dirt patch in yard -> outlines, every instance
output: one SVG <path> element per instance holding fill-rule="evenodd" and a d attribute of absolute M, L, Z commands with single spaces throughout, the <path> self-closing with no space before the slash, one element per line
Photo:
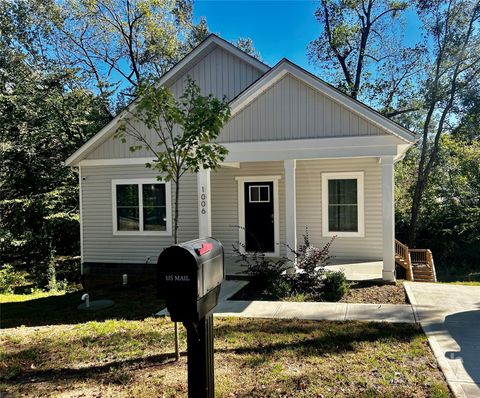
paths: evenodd
<path fill-rule="evenodd" d="M 394 284 L 382 284 L 377 282 L 365 281 L 359 282 L 351 282 L 349 292 L 339 301 L 346 303 L 360 303 L 383 304 L 402 304 L 409 303 L 403 286 L 403 281 L 398 281 Z M 244 300 L 249 301 L 253 300 L 268 301 L 295 301 L 299 302 L 310 301 L 322 301 L 321 297 L 297 294 L 284 297 L 275 296 L 261 289 L 254 283 L 250 283 L 229 299 L 232 300 Z"/>
<path fill-rule="evenodd" d="M 340 300 L 340 302 L 349 303 L 362 303 L 385 304 L 406 304 L 408 301 L 405 290 L 403 285 L 403 281 L 398 281 L 394 284 L 381 284 L 381 285 L 370 282 L 355 282 L 351 284 L 349 292 Z"/>

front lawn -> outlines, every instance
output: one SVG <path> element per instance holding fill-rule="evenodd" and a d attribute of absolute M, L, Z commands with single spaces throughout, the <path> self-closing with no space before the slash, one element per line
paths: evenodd
<path fill-rule="evenodd" d="M 422 332 L 417 325 L 347 322 L 342 322 L 223 318 L 215 320 L 216 397 L 452 397 Z M 172 360 L 173 340 L 173 325 L 168 319 L 148 318 L 142 321 L 111 320 L 73 325 L 60 325 L 40 327 L 22 327 L 2 331 L 0 381 L 2 389 L 10 396 L 20 396 L 145 397 L 185 397 L 187 392 L 185 354 L 178 363 Z M 185 350 L 185 335 L 181 327 L 181 348 Z"/>
<path fill-rule="evenodd" d="M 90 300 L 102 299 L 102 298 L 114 300 L 115 306 L 95 312 L 78 311 L 77 306 L 82 303 L 81 298 L 85 291 L 79 290 L 73 292 L 47 293 L 39 292 L 25 295 L 7 294 L 0 295 L 0 329 L 22 326 L 38 326 L 60 324 L 73 324 L 96 320 L 100 321 L 108 319 L 122 319 L 137 320 L 149 317 L 161 310 L 164 306 L 163 302 L 157 299 L 154 287 L 131 288 L 100 291 L 91 294 Z"/>

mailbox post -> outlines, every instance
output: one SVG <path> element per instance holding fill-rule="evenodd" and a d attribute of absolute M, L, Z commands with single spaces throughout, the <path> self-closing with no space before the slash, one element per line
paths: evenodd
<path fill-rule="evenodd" d="M 213 325 L 212 309 L 217 305 L 221 286 L 224 279 L 224 257 L 223 248 L 220 242 L 213 238 L 205 238 L 191 241 L 169 247 L 164 250 L 158 258 L 157 267 L 158 296 L 165 299 L 172 321 L 183 323 L 187 331 L 188 377 L 188 384 L 189 398 L 214 398 Z"/>

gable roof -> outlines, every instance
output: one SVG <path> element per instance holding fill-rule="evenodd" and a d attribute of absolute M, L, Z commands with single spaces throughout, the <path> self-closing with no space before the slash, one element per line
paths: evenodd
<path fill-rule="evenodd" d="M 160 78 L 159 85 L 163 86 L 167 86 L 180 76 L 189 68 L 213 50 L 214 48 L 219 47 L 231 53 L 245 62 L 251 65 L 263 73 L 267 72 L 271 68 L 267 65 L 223 39 L 214 34 L 211 34 Z M 130 112 L 136 107 L 137 99 L 134 99 L 130 104 L 97 133 L 69 157 L 64 162 L 66 166 L 72 166 L 82 159 L 97 145 L 103 142 L 102 140 L 111 133 L 116 124 L 124 118 L 128 112 Z"/>
<path fill-rule="evenodd" d="M 340 104 L 344 106 L 351 111 L 361 116 L 407 143 L 412 143 L 416 141 L 416 137 L 414 133 L 376 111 L 376 110 L 349 96 L 302 68 L 285 58 L 264 74 L 230 101 L 231 115 L 232 117 L 241 111 L 259 96 L 283 78 L 287 74 L 291 75 Z"/>
<path fill-rule="evenodd" d="M 173 82 L 189 68 L 198 62 L 215 48 L 219 47 L 231 53 L 256 68 L 263 73 L 259 78 L 230 101 L 231 117 L 236 114 L 288 73 L 357 114 L 368 120 L 407 143 L 412 143 L 416 141 L 415 134 L 397 123 L 384 116 L 372 108 L 350 97 L 321 79 L 285 58 L 280 61 L 272 68 L 218 36 L 214 34 L 210 35 L 160 78 L 159 85 L 168 85 Z M 102 144 L 120 121 L 136 107 L 137 99 L 134 99 L 127 107 L 69 157 L 63 162 L 67 166 L 74 166 L 98 145 Z"/>

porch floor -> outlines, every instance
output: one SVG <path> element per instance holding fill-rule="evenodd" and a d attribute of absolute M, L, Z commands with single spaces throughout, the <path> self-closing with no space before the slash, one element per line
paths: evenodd
<path fill-rule="evenodd" d="M 383 261 L 348 260 L 334 259 L 326 268 L 333 271 L 341 270 L 345 273 L 347 280 L 353 281 L 370 280 L 382 280 L 382 275 Z M 245 266 L 237 262 L 238 257 L 230 256 L 225 256 L 225 268 L 227 279 L 245 279 L 248 277 Z"/>

